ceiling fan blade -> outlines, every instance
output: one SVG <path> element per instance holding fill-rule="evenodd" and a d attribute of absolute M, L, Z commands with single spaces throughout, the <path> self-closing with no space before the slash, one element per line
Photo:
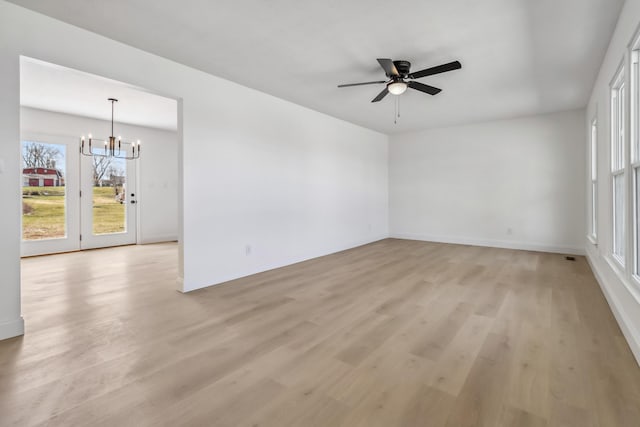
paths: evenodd
<path fill-rule="evenodd" d="M 438 88 L 432 86 L 426 85 L 422 83 L 414 81 L 411 81 L 407 83 L 410 88 L 426 93 L 431 95 L 435 95 L 441 92 L 442 90 Z"/>
<path fill-rule="evenodd" d="M 399 73 L 391 59 L 382 59 L 378 58 L 377 60 L 388 76 L 399 76 Z"/>
<path fill-rule="evenodd" d="M 372 103 L 381 101 L 389 92 L 386 86 L 385 89 L 381 92 L 371 101 Z"/>
<path fill-rule="evenodd" d="M 375 81 L 371 82 L 367 82 L 350 84 L 344 84 L 338 85 L 338 88 L 346 87 L 359 86 L 364 85 L 379 84 L 386 83 L 386 81 Z"/>
<path fill-rule="evenodd" d="M 458 61 L 455 61 L 450 63 L 444 64 L 412 73 L 408 75 L 409 78 L 414 79 L 442 73 L 460 69 L 462 68 L 462 64 Z"/>

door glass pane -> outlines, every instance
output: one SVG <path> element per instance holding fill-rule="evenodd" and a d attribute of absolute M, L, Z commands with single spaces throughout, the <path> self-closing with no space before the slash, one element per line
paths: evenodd
<path fill-rule="evenodd" d="M 62 238 L 66 237 L 66 202 L 65 187 L 66 165 L 66 145 L 29 141 L 22 141 L 22 239 L 27 240 Z"/>
<path fill-rule="evenodd" d="M 635 250 L 635 257 L 636 257 L 634 274 L 638 275 L 640 272 L 640 168 L 634 168 L 635 192 L 634 198 L 635 206 L 635 213 L 636 217 L 634 220 L 636 235 L 634 244 Z"/>
<path fill-rule="evenodd" d="M 623 217 L 624 209 L 624 174 L 614 175 L 614 249 L 613 253 L 624 259 L 624 215 Z"/>
<path fill-rule="evenodd" d="M 101 157 L 92 157 L 93 167 L 93 234 L 97 235 L 119 233 L 126 232 L 126 205 L 127 201 L 126 192 L 126 160 L 120 159 Z"/>
<path fill-rule="evenodd" d="M 591 235 L 596 238 L 597 235 L 597 182 L 592 181 L 591 190 Z"/>

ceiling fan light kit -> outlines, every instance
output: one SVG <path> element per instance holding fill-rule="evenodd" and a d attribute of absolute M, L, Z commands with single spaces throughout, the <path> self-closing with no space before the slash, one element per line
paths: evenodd
<path fill-rule="evenodd" d="M 387 86 L 388 91 L 393 95 L 399 95 L 403 94 L 406 90 L 408 86 L 406 82 L 400 81 L 396 81 L 389 83 Z"/>
<path fill-rule="evenodd" d="M 411 62 L 404 60 L 398 60 L 394 61 L 390 59 L 381 58 L 377 59 L 388 80 L 375 81 L 369 82 L 339 85 L 338 88 L 376 84 L 386 84 L 386 88 L 376 96 L 371 102 L 379 102 L 388 94 L 401 95 L 409 88 L 423 92 L 433 96 L 441 92 L 441 89 L 415 81 L 420 78 L 451 71 L 461 69 L 462 65 L 459 61 L 455 61 L 415 72 L 410 72 Z"/>

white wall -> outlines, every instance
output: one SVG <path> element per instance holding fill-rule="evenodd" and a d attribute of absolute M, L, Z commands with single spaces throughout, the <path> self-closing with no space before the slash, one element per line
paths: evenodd
<path fill-rule="evenodd" d="M 389 150 L 390 230 L 393 237 L 467 244 L 559 252 L 578 253 L 584 252 L 584 189 L 582 184 L 585 172 L 585 136 L 584 111 L 571 111 L 546 115 L 444 128 L 391 136 Z"/>
<path fill-rule="evenodd" d="M 598 215 L 597 230 L 597 244 L 587 242 L 587 256 L 614 313 L 639 363 L 640 363 L 640 285 L 631 276 L 631 268 L 622 268 L 611 258 L 612 240 L 612 184 L 610 172 L 611 159 L 610 154 L 610 83 L 619 67 L 624 62 L 627 72 L 627 87 L 630 87 L 628 46 L 631 42 L 640 23 L 640 0 L 627 0 L 623 9 L 590 99 L 586 114 L 586 126 L 589 126 L 592 119 L 598 117 L 598 179 L 597 211 Z M 632 228 L 632 215 L 626 215 L 626 234 L 627 238 L 626 253 L 632 254 L 631 232 Z M 631 201 L 631 174 L 627 172 L 627 202 Z M 584 210 L 590 215 L 590 197 Z M 586 187 L 590 187 L 589 177 L 585 175 Z M 586 137 L 584 143 L 587 148 L 590 143 Z M 586 227 L 582 234 L 586 235 L 590 232 Z M 629 153 L 629 144 L 627 140 L 627 157 Z"/>
<path fill-rule="evenodd" d="M 171 131 L 116 123 L 117 132 L 132 139 L 139 139 L 143 141 L 144 155 L 138 160 L 137 167 L 138 189 L 137 194 L 139 221 L 139 243 L 150 243 L 177 240 L 178 236 L 178 133 Z M 72 141 L 76 141 L 80 135 L 89 133 L 100 134 L 102 129 L 106 139 L 111 122 L 23 107 L 19 110 L 21 114 L 21 130 L 24 135 L 42 134 L 68 138 Z"/>
<path fill-rule="evenodd" d="M 246 98 L 231 94 L 226 106 L 203 105 L 198 109 L 185 111 L 185 139 L 202 142 L 193 153 L 185 143 L 184 160 L 185 173 L 184 194 L 185 248 L 184 253 L 186 289 L 191 289 L 307 259 L 388 237 L 387 158 L 387 137 L 279 100 L 254 93 L 248 93 Z M 196 119 L 215 121 L 211 127 L 194 126 Z M 208 115 L 210 109 L 218 110 L 216 114 Z M 246 254 L 247 245 L 251 247 L 251 255 Z"/>
<path fill-rule="evenodd" d="M 0 177 L 0 200 L 4 201 L 0 228 L 0 338 L 21 333 L 19 252 L 20 184 L 19 159 L 19 56 L 23 55 L 88 72 L 141 87 L 180 100 L 181 140 L 178 157 L 182 159 L 182 225 L 178 230 L 184 253 L 183 290 L 191 290 L 373 241 L 388 236 L 387 193 L 387 136 L 333 118 L 170 61 L 0 0 L 0 160 L 5 165 Z M 251 255 L 245 254 L 246 244 L 253 247 Z"/>

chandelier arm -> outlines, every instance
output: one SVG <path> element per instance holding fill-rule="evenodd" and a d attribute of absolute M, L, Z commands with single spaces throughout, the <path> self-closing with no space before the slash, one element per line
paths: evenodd
<path fill-rule="evenodd" d="M 112 158 L 128 160 L 135 160 L 140 158 L 140 153 L 141 149 L 140 144 L 140 140 L 131 142 L 122 141 L 121 137 L 118 137 L 118 143 L 117 150 L 115 144 L 116 140 L 114 133 L 114 127 L 115 117 L 114 113 L 115 107 L 115 102 L 118 102 L 118 99 L 112 98 L 107 99 L 112 103 L 111 134 L 108 140 L 103 140 L 92 138 L 91 134 L 89 134 L 88 143 L 88 151 L 85 150 L 85 137 L 81 136 L 80 152 L 83 156 L 106 158 Z M 93 141 L 104 143 L 104 154 L 100 154 L 93 150 Z M 122 146 L 123 143 L 131 146 L 130 148 L 123 151 Z M 129 155 L 129 150 L 132 153 Z"/>

